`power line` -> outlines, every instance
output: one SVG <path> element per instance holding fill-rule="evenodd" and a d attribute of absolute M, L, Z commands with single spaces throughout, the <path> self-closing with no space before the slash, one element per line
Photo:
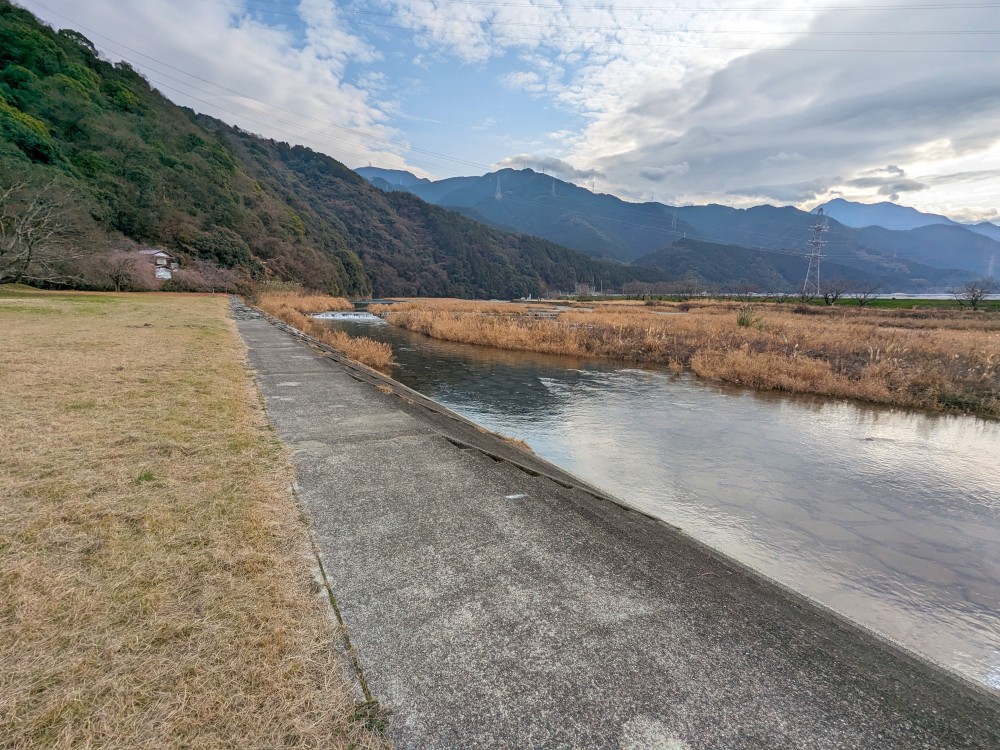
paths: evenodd
<path fill-rule="evenodd" d="M 812 235 L 808 242 L 810 250 L 808 256 L 808 263 L 802 291 L 803 300 L 810 295 L 810 277 L 814 278 L 814 296 L 819 296 L 821 292 L 820 275 L 820 262 L 823 257 L 822 250 L 826 243 L 824 235 L 828 230 L 824 209 L 821 207 L 817 210 L 818 218 L 812 229 Z"/>
<path fill-rule="evenodd" d="M 370 10 L 338 5 L 336 12 L 341 13 L 419 21 L 431 21 L 447 23 L 466 23 L 493 28 L 512 27 L 542 28 L 549 30 L 596 31 L 614 32 L 633 31 L 660 34 L 754 35 L 823 36 L 939 36 L 962 35 L 1000 35 L 1000 30 L 977 29 L 973 30 L 858 30 L 854 31 L 834 30 L 783 30 L 705 29 L 641 27 L 612 26 L 561 25 L 549 23 L 535 23 L 519 21 L 431 16 L 424 16 L 388 10 Z M 330 6 L 312 5 L 303 3 L 293 6 L 274 0 L 247 0 L 256 3 L 267 3 L 285 7 L 309 7 L 330 9 Z M 258 12 L 273 13 L 279 12 L 247 6 L 247 10 Z M 224 0 L 214 0 L 217 4 L 232 5 Z M 576 6 L 568 6 L 562 10 L 576 10 Z M 291 15 L 302 15 L 292 11 Z M 616 10 L 609 7 L 604 10 Z"/>
<path fill-rule="evenodd" d="M 244 92 L 239 91 L 197 75 L 124 44 L 91 28 L 79 23 L 37 1 L 35 4 L 57 15 L 113 45 L 131 52 L 165 67 L 245 99 L 256 102 L 264 106 L 282 110 L 299 118 L 306 119 L 321 123 L 328 127 L 347 132 L 362 138 L 457 163 L 474 168 L 490 169 L 490 166 L 414 146 L 332 123 L 322 119 L 302 113 L 274 103 L 265 101 Z M 164 76 L 209 96 L 215 93 L 206 91 L 161 71 L 153 71 L 159 75 Z M 282 120 L 275 116 L 232 101 L 234 105 L 258 114 L 266 115 L 286 124 L 302 127 L 297 123 Z M 342 138 L 304 127 L 304 130 L 337 139 Z M 116 52 L 122 59 L 142 67 L 142 64 L 136 62 L 120 52 Z M 217 106 L 212 103 L 197 99 L 210 106 Z M 267 127 L 267 123 L 258 123 Z"/>
<path fill-rule="evenodd" d="M 696 44 L 660 43 L 645 41 L 630 42 L 607 39 L 596 41 L 561 39 L 562 42 L 572 41 L 575 46 L 592 48 L 597 47 L 639 47 L 659 49 L 703 49 L 750 52 L 759 51 L 790 52 L 847 53 L 932 54 L 980 54 L 996 52 L 992 50 L 961 48 L 935 49 L 917 48 L 895 49 L 864 47 L 833 48 L 829 47 L 751 46 Z M 201 0 L 207 3 L 264 14 L 302 18 L 301 13 L 253 8 L 224 0 Z M 350 19 L 348 23 L 374 28 L 401 31 L 417 35 L 421 30 L 408 26 Z M 493 37 L 494 42 L 503 43 L 530 42 L 543 45 L 547 40 L 536 37 L 503 35 Z M 463 31 L 452 29 L 431 29 L 432 34 L 482 39 L 483 31 Z M 555 29 L 572 30 L 579 27 L 566 26 Z M 1000 31 L 991 31 L 990 34 L 1000 34 Z M 808 36 L 805 31 L 797 36 Z M 606 31 L 618 31 L 612 27 Z M 453 20 L 463 22 L 463 18 Z"/>

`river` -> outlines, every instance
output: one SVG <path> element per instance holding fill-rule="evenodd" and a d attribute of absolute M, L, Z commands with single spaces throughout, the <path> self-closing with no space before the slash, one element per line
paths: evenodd
<path fill-rule="evenodd" d="M 455 344 L 413 334 L 366 315 L 327 321 L 332 326 L 392 343 L 399 364 L 392 377 L 491 430 L 527 441 L 535 453 L 638 508 L 679 527 L 696 538 L 948 668 L 1000 692 L 1000 424 L 966 416 L 926 414 L 828 399 L 772 394 L 709 383 L 660 369 Z"/>

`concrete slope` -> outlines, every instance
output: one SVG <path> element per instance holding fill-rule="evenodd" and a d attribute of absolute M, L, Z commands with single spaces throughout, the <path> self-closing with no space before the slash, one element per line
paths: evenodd
<path fill-rule="evenodd" d="M 627 508 L 394 383 L 334 359 L 260 318 L 237 317 L 274 426 L 293 451 L 299 491 L 312 523 L 322 559 L 372 693 L 393 711 L 389 733 L 397 748 L 619 748 L 623 750 L 735 748 L 999 748 L 1000 706 L 995 697 L 912 657 L 695 543 L 675 529 Z"/>

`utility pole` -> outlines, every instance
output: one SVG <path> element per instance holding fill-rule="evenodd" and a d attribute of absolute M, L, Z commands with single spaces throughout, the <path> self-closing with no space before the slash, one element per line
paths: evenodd
<path fill-rule="evenodd" d="M 808 264 L 801 297 L 819 296 L 821 292 L 820 283 L 820 263 L 822 256 L 822 249 L 826 243 L 824 236 L 829 229 L 824 210 L 821 206 L 817 211 L 817 222 L 811 228 L 811 236 L 808 242 L 809 247 Z M 810 296 L 810 278 L 813 278 L 813 294 Z"/>

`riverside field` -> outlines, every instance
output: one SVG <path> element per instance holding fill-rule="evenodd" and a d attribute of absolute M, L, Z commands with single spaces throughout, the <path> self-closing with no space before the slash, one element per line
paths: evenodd
<path fill-rule="evenodd" d="M 356 720 L 358 705 L 338 649 L 341 637 L 317 578 L 304 516 L 290 490 L 292 476 L 284 448 L 269 427 L 224 296 L 56 293 L 0 288 L 0 514 L 0 748 L 384 747 L 384 740 Z"/>

